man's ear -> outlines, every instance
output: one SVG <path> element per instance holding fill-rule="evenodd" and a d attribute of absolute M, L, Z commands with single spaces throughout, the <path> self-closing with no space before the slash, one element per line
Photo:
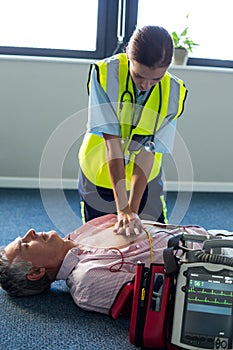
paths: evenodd
<path fill-rule="evenodd" d="M 31 281 L 35 281 L 40 279 L 45 275 L 46 269 L 44 267 L 40 267 L 38 268 L 34 267 L 28 272 L 27 277 L 27 279 Z"/>

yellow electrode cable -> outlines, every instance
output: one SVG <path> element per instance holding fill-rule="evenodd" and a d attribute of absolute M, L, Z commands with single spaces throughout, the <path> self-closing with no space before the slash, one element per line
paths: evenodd
<path fill-rule="evenodd" d="M 154 262 L 153 253 L 153 248 L 152 239 L 150 234 L 148 230 L 144 227 L 143 228 L 146 233 L 149 243 L 150 253 L 150 258 L 152 264 Z"/>

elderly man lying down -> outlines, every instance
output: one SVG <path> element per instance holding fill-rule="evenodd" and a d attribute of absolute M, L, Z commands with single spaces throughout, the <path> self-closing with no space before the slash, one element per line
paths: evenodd
<path fill-rule="evenodd" d="M 134 279 L 136 263 L 140 261 L 149 266 L 151 262 L 158 263 L 163 263 L 163 251 L 167 246 L 167 242 L 170 237 L 181 232 L 197 235 L 210 235 L 205 229 L 197 226 L 178 226 L 162 224 L 155 222 L 144 222 L 144 229 L 140 234 L 128 236 L 115 234 L 113 229 L 117 219 L 116 215 L 110 214 L 92 220 L 63 238 L 55 231 L 43 232 L 36 232 L 32 228 L 22 237 L 18 237 L 12 242 L 0 250 L 0 281 L 2 288 L 12 296 L 20 296 L 35 295 L 46 291 L 55 280 L 65 280 L 75 303 L 83 309 L 108 314 L 122 286 Z M 191 243 L 192 248 L 197 248 L 200 243 Z"/>

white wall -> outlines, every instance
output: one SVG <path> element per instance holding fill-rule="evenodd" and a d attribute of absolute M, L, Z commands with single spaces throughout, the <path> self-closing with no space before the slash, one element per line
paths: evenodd
<path fill-rule="evenodd" d="M 178 130 L 181 138 L 182 138 L 190 156 L 193 170 L 194 189 L 198 190 L 227 191 L 233 191 L 233 85 L 233 69 L 194 67 L 187 67 L 181 68 L 175 67 L 170 71 L 185 81 L 189 91 L 184 114 L 181 117 L 178 124 Z M 184 174 L 179 177 L 188 180 L 188 176 L 184 176 L 186 171 L 188 173 L 187 163 L 182 162 L 182 153 L 185 157 L 185 152 L 181 152 L 180 158 L 174 148 L 175 153 L 180 169 Z M 166 179 L 169 181 L 174 181 L 175 170 L 171 167 L 172 161 L 168 158 L 165 162 L 166 166 Z M 176 149 L 180 150 L 182 145 Z"/>
<path fill-rule="evenodd" d="M 85 128 L 87 116 L 86 112 L 87 102 L 86 83 L 90 62 L 82 60 L 31 58 L 1 56 L 0 61 L 0 186 L 23 187 L 37 187 L 39 175 L 54 178 L 62 176 L 64 186 L 70 188 L 76 186 L 77 173 L 78 169 L 77 154 Z M 216 190 L 233 191 L 233 166 L 232 155 L 233 143 L 232 139 L 233 121 L 232 93 L 233 89 L 232 70 L 196 67 L 171 67 L 170 71 L 184 80 L 189 91 L 185 111 L 179 122 L 178 135 L 173 157 L 166 156 L 164 170 L 167 187 L 171 189 L 177 189 L 177 182 L 181 183 L 179 189 L 185 189 L 186 183 L 194 182 L 194 190 Z"/>

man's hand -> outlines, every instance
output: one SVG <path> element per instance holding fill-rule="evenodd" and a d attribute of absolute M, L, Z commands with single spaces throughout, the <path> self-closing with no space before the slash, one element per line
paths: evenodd
<path fill-rule="evenodd" d="M 127 213 L 122 212 L 118 213 L 118 221 L 115 225 L 114 228 L 114 232 L 117 234 L 124 234 L 127 236 L 131 236 L 129 235 L 134 234 L 138 235 L 143 231 L 144 227 L 139 217 L 136 213 Z"/>

